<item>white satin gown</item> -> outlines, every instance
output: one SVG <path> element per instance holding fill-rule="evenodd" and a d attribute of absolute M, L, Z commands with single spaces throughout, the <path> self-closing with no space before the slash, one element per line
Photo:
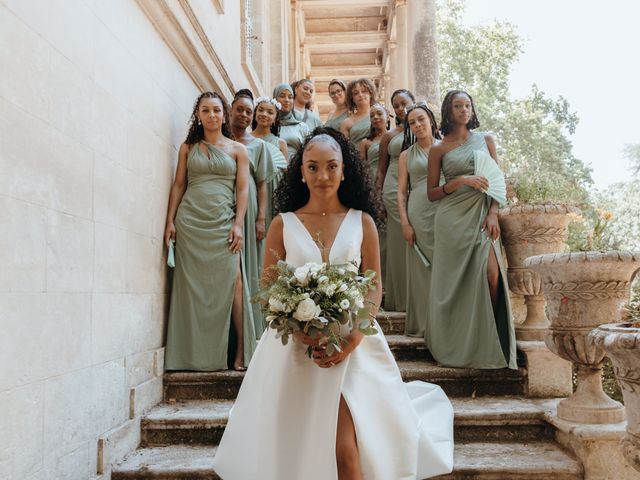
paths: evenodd
<path fill-rule="evenodd" d="M 284 347 L 272 329 L 265 330 L 254 354 L 232 410 L 214 461 L 215 471 L 225 480 L 337 480 L 336 441 L 337 419 L 340 396 L 345 398 L 353 418 L 364 480 L 418 480 L 450 472 L 453 466 L 453 410 L 450 402 L 439 386 L 422 382 L 403 383 L 399 370 L 380 327 L 376 324 L 379 334 L 365 337 L 357 348 L 342 363 L 327 369 L 321 368 L 305 355 L 306 346 L 292 340 Z M 293 212 L 282 215 L 286 261 L 293 266 L 300 266 L 308 262 L 322 263 L 321 252 L 305 227 Z M 345 216 L 330 251 L 329 260 L 334 264 L 355 261 L 359 266 L 363 233 L 361 211 L 351 209 Z"/>

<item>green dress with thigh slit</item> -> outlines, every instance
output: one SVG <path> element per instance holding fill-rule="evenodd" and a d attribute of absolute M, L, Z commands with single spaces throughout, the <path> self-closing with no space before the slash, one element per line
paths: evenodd
<path fill-rule="evenodd" d="M 386 244 L 386 264 L 385 279 L 383 283 L 385 290 L 385 299 L 384 308 L 389 311 L 406 311 L 406 254 L 407 244 L 402 234 L 397 198 L 398 186 L 398 162 L 404 139 L 402 133 L 397 133 L 388 144 L 388 169 L 384 180 L 382 196 L 387 215 Z"/>
<path fill-rule="evenodd" d="M 213 371 L 227 368 L 229 330 L 231 326 L 231 312 L 237 272 L 240 267 L 243 278 L 243 324 L 244 364 L 248 365 L 256 345 L 256 339 L 248 286 L 245 275 L 244 257 L 242 253 L 234 254 L 229 249 L 228 236 L 235 219 L 235 201 L 236 161 L 223 151 L 210 144 L 203 143 L 193 146 L 187 157 L 187 170 L 188 184 L 177 211 L 175 220 L 176 232 L 175 264 L 169 316 L 165 360 L 166 370 L 182 370 Z M 206 148 L 207 153 L 202 153 L 201 144 Z"/>
<path fill-rule="evenodd" d="M 440 200 L 435 217 L 435 231 L 428 322 L 425 337 L 426 343 L 435 359 L 443 366 L 490 369 L 509 367 L 516 369 L 516 342 L 510 306 L 506 273 L 500 240 L 493 242 L 481 228 L 492 200 L 484 193 L 467 186 L 463 186 Z M 441 168 L 447 183 L 460 175 L 474 175 L 474 151 L 481 150 L 488 153 L 484 134 L 472 131 L 466 142 L 443 155 Z M 500 268 L 500 295 L 496 316 L 494 316 L 487 279 L 489 249 L 493 249 Z"/>
<path fill-rule="evenodd" d="M 369 166 L 372 183 L 375 182 L 377 174 L 379 157 L 380 142 L 379 140 L 370 145 L 367 151 L 367 159 Z M 386 226 L 378 227 L 378 232 L 380 252 L 381 270 L 381 275 L 384 287 L 386 264 Z"/>
<path fill-rule="evenodd" d="M 437 206 L 437 202 L 430 202 L 427 196 L 427 173 L 428 153 L 416 143 L 407 149 L 407 167 L 409 176 L 410 190 L 407 206 L 408 219 L 415 233 L 417 247 L 429 263 L 433 261 L 434 227 L 434 220 Z M 405 330 L 405 335 L 423 337 L 426 328 L 428 307 L 428 295 L 430 290 L 431 276 L 431 268 L 426 265 L 414 248 L 407 247 L 406 261 L 407 277 L 407 304 Z"/>

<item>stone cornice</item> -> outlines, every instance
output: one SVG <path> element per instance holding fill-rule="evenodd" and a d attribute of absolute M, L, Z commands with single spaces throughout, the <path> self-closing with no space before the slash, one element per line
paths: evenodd
<path fill-rule="evenodd" d="M 137 2 L 151 21 L 199 89 L 203 91 L 214 90 L 220 93 L 227 100 L 233 99 L 234 85 L 216 51 L 187 1 L 170 2 L 166 0 L 137 0 Z M 214 2 L 214 6 L 222 6 L 220 2 Z"/>

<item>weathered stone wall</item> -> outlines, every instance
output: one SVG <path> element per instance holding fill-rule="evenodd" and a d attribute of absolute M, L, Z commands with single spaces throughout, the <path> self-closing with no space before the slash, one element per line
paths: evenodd
<path fill-rule="evenodd" d="M 203 86 L 195 73 L 184 68 L 186 54 L 196 56 L 207 48 L 179 50 L 151 18 L 145 0 L 68 0 L 62 1 L 0 0 L 0 280 L 0 479 L 91 479 L 108 472 L 110 464 L 138 445 L 140 413 L 160 400 L 167 295 L 162 240 L 168 191 L 175 167 L 178 146 L 183 141 L 193 101 Z M 221 59 L 229 71 L 209 73 L 232 80 L 226 87 L 250 86 L 240 62 L 240 1 L 220 2 L 192 2 L 201 21 L 216 28 L 216 39 L 223 41 Z M 181 8 L 178 2 L 169 1 L 170 8 Z"/>

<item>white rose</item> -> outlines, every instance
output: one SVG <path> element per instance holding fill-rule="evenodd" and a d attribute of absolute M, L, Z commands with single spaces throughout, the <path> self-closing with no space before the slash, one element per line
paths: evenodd
<path fill-rule="evenodd" d="M 342 299 L 344 300 L 340 301 L 339 305 L 341 308 L 342 309 L 348 309 L 350 305 L 349 301 L 346 299 Z"/>
<path fill-rule="evenodd" d="M 322 268 L 323 268 L 322 265 L 314 263 L 310 263 L 305 265 L 306 266 L 308 266 L 310 271 L 313 273 L 319 273 Z"/>
<path fill-rule="evenodd" d="M 301 321 L 309 321 L 320 315 L 322 309 L 310 298 L 306 298 L 300 302 L 297 306 L 296 310 L 293 314 L 294 318 Z"/>
<path fill-rule="evenodd" d="M 326 276 L 324 275 L 320 277 L 319 276 L 318 283 L 321 284 L 326 282 L 330 279 Z"/>
<path fill-rule="evenodd" d="M 286 307 L 284 303 L 277 299 L 273 297 L 269 297 L 269 306 L 271 311 L 277 312 L 281 312 L 285 311 Z"/>
<path fill-rule="evenodd" d="M 325 289 L 325 293 L 327 296 L 331 296 L 335 293 L 336 287 L 334 284 L 329 284 Z"/>
<path fill-rule="evenodd" d="M 348 287 L 347 286 L 344 282 L 342 285 L 341 284 L 337 291 L 339 292 L 343 292 L 347 290 Z"/>
<path fill-rule="evenodd" d="M 273 315 L 270 315 L 266 316 L 265 320 L 270 323 L 271 322 L 277 318 L 278 317 Z"/>
<path fill-rule="evenodd" d="M 346 273 L 345 269 L 343 268 L 338 268 L 338 274 L 343 275 Z"/>
<path fill-rule="evenodd" d="M 296 279 L 300 285 L 305 286 L 308 284 L 309 278 L 308 279 L 309 273 L 309 267 L 308 265 L 304 265 L 304 266 L 296 268 L 294 272 L 294 275 Z"/>

